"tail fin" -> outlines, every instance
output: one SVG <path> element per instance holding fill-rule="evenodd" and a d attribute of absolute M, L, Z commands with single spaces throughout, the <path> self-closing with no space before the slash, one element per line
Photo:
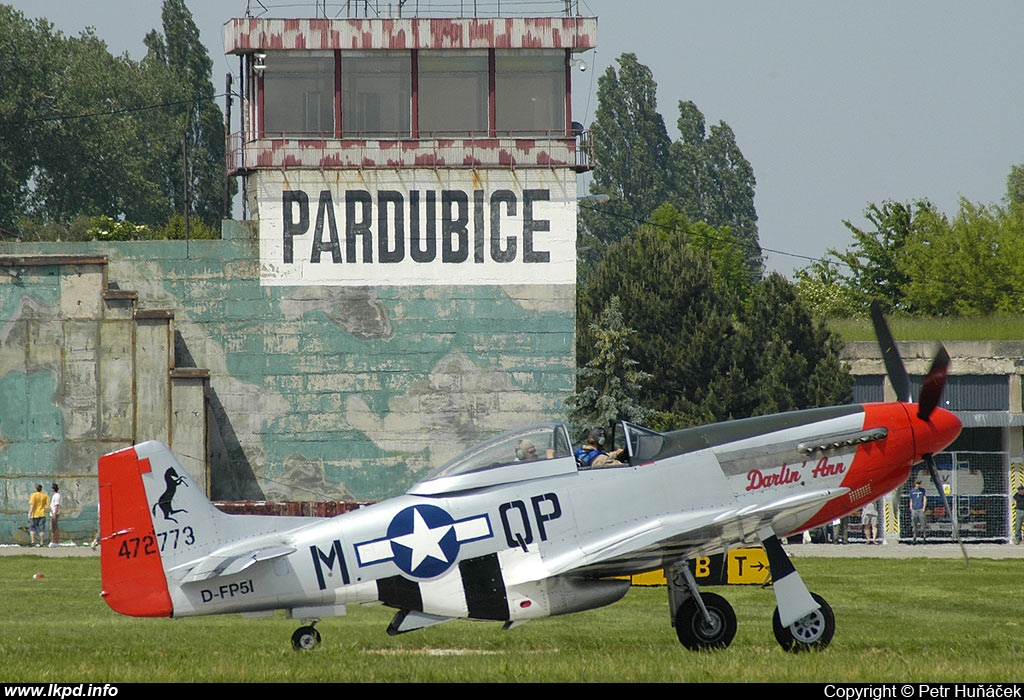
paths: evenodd
<path fill-rule="evenodd" d="M 172 598 L 168 589 L 167 571 L 177 565 L 201 556 L 214 547 L 217 520 L 230 518 L 213 507 L 167 447 L 159 442 L 151 441 L 105 455 L 99 459 L 100 541 L 103 597 L 112 609 L 122 614 L 140 617 L 167 617 L 173 614 Z"/>

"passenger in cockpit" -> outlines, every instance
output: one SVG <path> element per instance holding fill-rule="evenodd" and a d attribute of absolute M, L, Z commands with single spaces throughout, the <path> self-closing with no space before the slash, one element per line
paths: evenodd
<path fill-rule="evenodd" d="M 537 449 L 533 442 L 527 439 L 522 439 L 516 447 L 516 456 L 519 461 L 533 461 L 539 459 L 539 457 Z"/>
<path fill-rule="evenodd" d="M 591 430 L 575 453 L 578 464 L 582 468 L 596 468 L 623 465 L 621 458 L 625 452 L 625 448 L 621 448 L 612 452 L 606 452 L 602 449 L 606 434 L 603 428 L 598 427 Z"/>

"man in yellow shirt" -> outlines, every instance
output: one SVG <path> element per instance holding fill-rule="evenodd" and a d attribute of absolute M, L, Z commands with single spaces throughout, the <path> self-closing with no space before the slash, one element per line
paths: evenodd
<path fill-rule="evenodd" d="M 29 503 L 29 516 L 30 522 L 29 527 L 32 546 L 42 546 L 45 538 L 45 521 L 48 513 L 49 505 L 49 497 L 43 492 L 41 484 L 37 484 L 35 492 L 30 496 Z M 36 541 L 37 532 L 39 539 L 38 544 Z"/>

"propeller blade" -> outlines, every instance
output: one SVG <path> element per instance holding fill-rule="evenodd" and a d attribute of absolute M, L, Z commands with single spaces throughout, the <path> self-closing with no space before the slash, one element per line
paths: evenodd
<path fill-rule="evenodd" d="M 931 367 L 922 384 L 918 404 L 918 417 L 927 422 L 934 408 L 938 405 L 947 377 L 947 373 L 950 362 L 950 356 L 944 347 L 940 345 L 939 350 L 934 359 Z"/>
<path fill-rule="evenodd" d="M 968 563 L 968 554 L 958 532 L 958 524 L 954 516 L 949 497 L 945 493 L 943 486 L 940 480 L 935 462 L 932 453 L 924 454 L 924 460 L 927 466 L 932 480 L 939 494 L 942 498 L 951 521 L 953 537 L 960 547 L 964 558 L 965 563 Z"/>
<path fill-rule="evenodd" d="M 870 309 L 871 317 L 882 354 L 887 373 L 899 401 L 906 402 L 911 401 L 910 390 L 910 381 L 890 330 L 881 310 L 881 305 L 876 301 L 872 301 Z"/>

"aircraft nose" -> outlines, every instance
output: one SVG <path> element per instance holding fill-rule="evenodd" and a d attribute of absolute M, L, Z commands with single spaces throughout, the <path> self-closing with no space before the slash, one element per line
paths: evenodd
<path fill-rule="evenodd" d="M 927 420 L 914 419 L 914 431 L 916 450 L 919 455 L 938 453 L 950 445 L 959 435 L 962 429 L 961 421 L 950 411 L 936 407 Z"/>

